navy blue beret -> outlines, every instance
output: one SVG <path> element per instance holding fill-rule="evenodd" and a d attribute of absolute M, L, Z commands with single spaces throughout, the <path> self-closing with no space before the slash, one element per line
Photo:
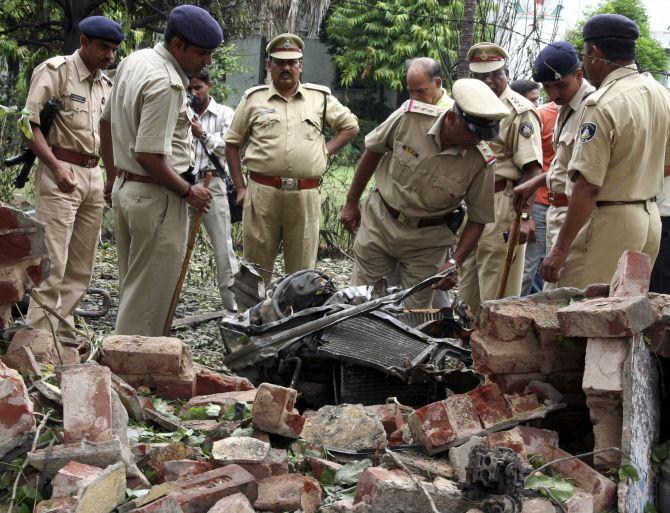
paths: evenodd
<path fill-rule="evenodd" d="M 203 49 L 212 50 L 219 46 L 224 41 L 223 32 L 219 24 L 207 11 L 200 7 L 192 5 L 183 5 L 173 9 L 170 14 L 168 23 L 171 29 L 179 36 L 187 42 Z"/>
<path fill-rule="evenodd" d="M 636 40 L 640 34 L 639 28 L 635 22 L 625 16 L 617 14 L 599 14 L 589 19 L 585 24 L 583 28 L 583 39 L 586 41 L 609 37 L 623 39 Z"/>
<path fill-rule="evenodd" d="M 114 43 L 119 44 L 125 39 L 125 35 L 123 32 L 120 24 L 104 16 L 91 16 L 82 20 L 78 25 L 80 32 L 85 35 L 90 39 L 103 39 Z"/>
<path fill-rule="evenodd" d="M 557 41 L 549 44 L 541 50 L 535 60 L 532 71 L 533 80 L 537 82 L 549 82 L 559 80 L 576 70 L 579 66 L 579 58 L 576 49 L 569 43 L 565 41 Z"/>

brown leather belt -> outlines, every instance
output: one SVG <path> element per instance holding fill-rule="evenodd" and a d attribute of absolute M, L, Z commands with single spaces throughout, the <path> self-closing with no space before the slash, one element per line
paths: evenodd
<path fill-rule="evenodd" d="M 601 207 L 632 204 L 645 204 L 648 202 L 656 202 L 656 196 L 647 200 L 642 200 L 620 201 L 597 201 L 596 206 L 600 208 Z"/>
<path fill-rule="evenodd" d="M 249 174 L 250 179 L 260 184 L 273 187 L 284 190 L 300 190 L 317 188 L 321 183 L 321 178 L 287 178 L 275 176 L 270 176 L 262 175 L 256 172 L 250 171 Z"/>
<path fill-rule="evenodd" d="M 511 180 L 504 178 L 495 181 L 494 186 L 494 192 L 497 193 L 501 191 L 505 190 L 508 184 Z"/>
<path fill-rule="evenodd" d="M 561 193 L 557 193 L 549 192 L 548 196 L 551 206 L 558 207 L 567 207 L 569 204 L 569 199 L 567 195 Z"/>
<path fill-rule="evenodd" d="M 82 154 L 64 148 L 52 147 L 51 149 L 54 156 L 59 160 L 83 167 L 90 168 L 94 168 L 98 166 L 99 160 L 98 156 Z"/>
<path fill-rule="evenodd" d="M 137 182 L 150 184 L 157 185 L 163 185 L 152 177 L 148 176 L 135 174 L 129 171 L 121 170 L 124 174 L 124 181 L 133 182 Z"/>
<path fill-rule="evenodd" d="M 416 224 L 417 228 L 429 227 L 438 226 L 446 223 L 446 216 L 437 216 L 431 217 L 419 218 Z M 380 199 L 384 206 L 394 219 L 399 219 L 400 221 L 404 221 L 403 216 L 400 211 L 397 210 L 390 206 L 379 193 L 379 191 L 377 191 Z"/>

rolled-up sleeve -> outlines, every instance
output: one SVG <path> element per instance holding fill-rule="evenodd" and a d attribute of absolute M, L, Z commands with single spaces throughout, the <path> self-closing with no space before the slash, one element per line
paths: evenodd
<path fill-rule="evenodd" d="M 140 119 L 135 144 L 135 152 L 168 155 L 172 155 L 172 140 L 181 106 L 184 101 L 184 89 L 173 84 L 169 84 L 149 89 L 144 95 Z"/>

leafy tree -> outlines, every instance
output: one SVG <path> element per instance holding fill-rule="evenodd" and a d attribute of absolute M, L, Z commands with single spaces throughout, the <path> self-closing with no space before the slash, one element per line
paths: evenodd
<path fill-rule="evenodd" d="M 584 17 L 578 22 L 576 27 L 568 32 L 566 39 L 574 45 L 581 54 L 584 44 L 582 36 L 582 29 L 587 20 L 597 14 L 614 13 L 623 15 L 635 21 L 640 29 L 640 36 L 636 43 L 637 51 L 637 58 L 639 65 L 643 71 L 663 71 L 667 69 L 668 59 L 662 44 L 651 36 L 648 15 L 641 0 L 604 0 L 595 8 L 585 12 Z M 657 79 L 661 76 L 655 73 Z"/>

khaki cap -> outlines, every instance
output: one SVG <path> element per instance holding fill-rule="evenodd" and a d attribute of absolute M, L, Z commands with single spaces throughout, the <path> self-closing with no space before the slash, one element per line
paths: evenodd
<path fill-rule="evenodd" d="M 460 79 L 453 83 L 452 94 L 457 110 L 463 117 L 469 129 L 484 140 L 493 140 L 499 132 L 499 121 L 509 115 L 510 111 L 485 83 L 476 79 Z"/>
<path fill-rule="evenodd" d="M 472 46 L 467 53 L 467 59 L 469 62 L 469 70 L 475 73 L 487 73 L 501 68 L 505 66 L 508 55 L 506 51 L 501 47 L 493 43 L 487 42 L 482 42 Z"/>
<path fill-rule="evenodd" d="M 304 47 L 304 41 L 297 35 L 290 33 L 284 33 L 273 38 L 266 47 L 266 52 L 268 52 L 270 57 L 286 60 L 289 59 L 297 59 L 303 57 L 302 50 Z"/>

